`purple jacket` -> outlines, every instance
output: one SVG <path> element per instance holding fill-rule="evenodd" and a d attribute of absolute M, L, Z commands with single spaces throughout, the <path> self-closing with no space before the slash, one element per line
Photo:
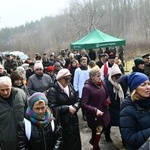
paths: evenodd
<path fill-rule="evenodd" d="M 82 94 L 81 103 L 82 106 L 86 112 L 87 120 L 87 121 L 89 128 L 94 128 L 98 126 L 99 125 L 107 126 L 110 122 L 110 117 L 109 112 L 106 106 L 104 105 L 105 101 L 106 100 L 110 100 L 108 92 L 104 82 L 102 80 L 102 83 L 100 87 L 97 86 L 93 83 L 92 83 L 90 79 L 89 79 L 85 81 L 85 83 Z M 104 112 L 104 115 L 99 117 L 96 116 L 96 113 L 97 109 L 98 109 Z"/>

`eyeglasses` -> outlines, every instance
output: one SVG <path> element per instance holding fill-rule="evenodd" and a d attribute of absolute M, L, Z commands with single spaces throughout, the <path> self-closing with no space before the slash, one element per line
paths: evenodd
<path fill-rule="evenodd" d="M 66 77 L 62 78 L 66 81 L 70 81 L 72 78 L 69 77 L 68 79 L 68 77 L 64 78 Z"/>

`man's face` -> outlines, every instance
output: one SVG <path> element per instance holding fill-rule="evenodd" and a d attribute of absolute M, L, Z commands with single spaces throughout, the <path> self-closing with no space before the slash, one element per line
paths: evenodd
<path fill-rule="evenodd" d="M 11 87 L 12 89 L 11 85 L 7 84 L 8 85 L 4 84 L 0 84 L 0 96 L 4 98 L 8 98 L 9 97 L 11 92 Z"/>
<path fill-rule="evenodd" d="M 82 66 L 86 67 L 87 65 L 87 60 L 83 60 L 80 62 L 81 66 Z"/>
<path fill-rule="evenodd" d="M 39 68 L 35 70 L 35 74 L 41 76 L 39 75 L 43 75 L 43 69 Z"/>

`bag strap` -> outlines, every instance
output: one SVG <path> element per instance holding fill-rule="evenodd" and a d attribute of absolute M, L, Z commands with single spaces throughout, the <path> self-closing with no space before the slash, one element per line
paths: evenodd
<path fill-rule="evenodd" d="M 25 118 L 24 117 L 25 127 L 25 134 L 29 142 L 30 139 L 31 133 L 31 122 Z"/>
<path fill-rule="evenodd" d="M 54 122 L 53 118 L 51 122 L 52 131 L 54 132 L 55 128 Z"/>
<path fill-rule="evenodd" d="M 31 135 L 31 122 L 25 118 L 24 117 L 25 127 L 25 134 L 29 142 Z M 54 133 L 55 127 L 54 120 L 52 120 L 51 123 L 52 130 Z"/>

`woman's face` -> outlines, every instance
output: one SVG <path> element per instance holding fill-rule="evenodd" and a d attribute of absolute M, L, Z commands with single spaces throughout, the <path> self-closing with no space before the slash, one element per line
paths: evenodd
<path fill-rule="evenodd" d="M 95 83 L 100 82 L 101 81 L 100 77 L 100 73 L 97 72 L 96 75 L 91 78 L 94 84 Z"/>
<path fill-rule="evenodd" d="M 72 79 L 70 75 L 65 77 L 64 77 L 59 80 L 59 83 L 64 87 L 65 87 L 69 84 L 71 79 Z"/>
<path fill-rule="evenodd" d="M 22 84 L 22 80 L 20 79 L 16 79 L 14 82 L 15 87 L 16 86 L 20 86 Z"/>
<path fill-rule="evenodd" d="M 146 81 L 136 88 L 136 93 L 138 93 L 141 97 L 145 98 L 150 97 L 150 81 L 148 80 Z"/>
<path fill-rule="evenodd" d="M 45 101 L 44 100 L 40 100 L 36 102 L 35 102 L 33 106 L 33 111 L 41 117 L 43 117 L 47 108 L 46 104 L 45 106 Z"/>
<path fill-rule="evenodd" d="M 143 70 L 145 67 L 145 65 L 143 64 L 139 64 L 138 67 L 139 68 Z"/>
<path fill-rule="evenodd" d="M 75 61 L 73 62 L 72 63 L 72 67 L 76 67 L 77 65 Z"/>

